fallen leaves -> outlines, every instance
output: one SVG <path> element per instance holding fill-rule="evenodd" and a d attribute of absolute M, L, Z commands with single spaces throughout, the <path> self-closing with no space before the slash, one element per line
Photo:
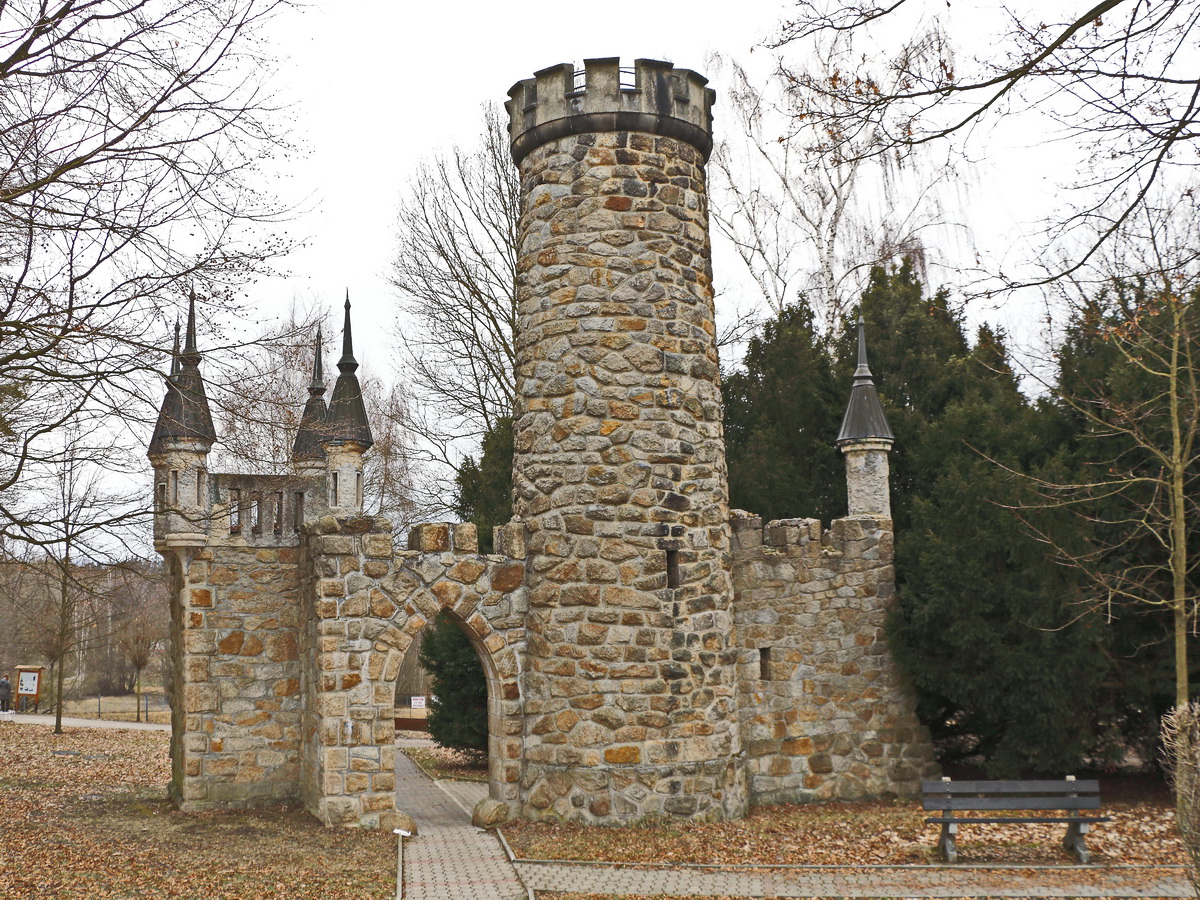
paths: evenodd
<path fill-rule="evenodd" d="M 170 775 L 169 736 L 162 732 L 72 729 L 57 737 L 46 726 L 0 724 L 0 885 L 0 897 L 117 900 L 148 897 L 193 900 L 246 900 L 250 898 L 292 898 L 296 900 L 341 900 L 394 897 L 396 844 L 391 834 L 353 829 L 328 830 L 301 808 L 283 807 L 241 811 L 176 812 L 166 799 L 165 785 Z"/>
<path fill-rule="evenodd" d="M 442 747 L 402 747 L 403 752 L 407 755 L 428 775 L 434 779 L 451 779 L 480 782 L 487 782 L 488 770 L 487 760 L 479 755 Z"/>
<path fill-rule="evenodd" d="M 528 859 L 579 860 L 661 864 L 690 863 L 732 865 L 887 865 L 941 862 L 935 849 L 939 827 L 923 823 L 926 815 L 916 803 L 883 801 L 759 807 L 743 820 L 717 823 L 687 823 L 655 822 L 628 828 L 599 829 L 580 825 L 514 822 L 502 829 L 516 856 Z M 1093 863 L 1118 865 L 1184 863 L 1186 858 L 1171 809 L 1162 799 L 1115 803 L 1099 814 L 1112 816 L 1113 822 L 1094 825 L 1087 839 Z M 1065 864 L 1072 861 L 1061 848 L 1065 825 L 960 825 L 958 845 L 960 863 Z"/>

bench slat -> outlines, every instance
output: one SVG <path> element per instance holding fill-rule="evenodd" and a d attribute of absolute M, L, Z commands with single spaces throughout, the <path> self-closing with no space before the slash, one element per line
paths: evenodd
<path fill-rule="evenodd" d="M 1020 824 L 1041 823 L 1064 824 L 1098 823 L 1111 821 L 1111 817 L 996 817 L 992 818 L 960 817 L 932 817 L 924 820 L 926 824 L 947 824 L 951 823 L 966 824 Z"/>
<path fill-rule="evenodd" d="M 1101 805 L 1099 797 L 1046 797 L 1042 796 L 1004 797 L 924 797 L 922 807 L 926 810 L 1084 810 L 1099 809 Z"/>
<path fill-rule="evenodd" d="M 922 783 L 922 793 L 954 794 L 961 793 L 1057 793 L 1061 794 L 1074 793 L 1099 793 L 1099 780 L 1083 780 L 1068 782 L 1064 780 L 1050 781 L 964 781 L 927 781 Z"/>

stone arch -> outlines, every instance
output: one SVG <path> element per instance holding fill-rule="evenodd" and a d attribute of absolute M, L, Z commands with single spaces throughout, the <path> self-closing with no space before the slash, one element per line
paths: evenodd
<path fill-rule="evenodd" d="M 517 651 L 479 608 L 479 595 L 468 591 L 448 590 L 445 586 L 462 587 L 450 577 L 414 585 L 404 597 L 393 596 L 388 585 L 381 584 L 377 590 L 391 603 L 372 603 L 373 612 L 384 612 L 389 605 L 395 610 L 386 619 L 378 617 L 376 628 L 383 626 L 368 656 L 365 667 L 373 695 L 393 707 L 396 681 L 403 659 L 420 631 L 441 612 L 447 612 L 467 637 L 481 660 L 487 686 L 489 796 L 493 799 L 511 803 L 517 800 L 520 776 L 522 722 L 520 715 Z"/>

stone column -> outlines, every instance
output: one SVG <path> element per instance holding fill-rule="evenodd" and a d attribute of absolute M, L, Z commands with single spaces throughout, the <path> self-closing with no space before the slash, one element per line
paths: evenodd
<path fill-rule="evenodd" d="M 889 463 L 887 457 L 893 442 L 884 440 L 865 440 L 845 443 L 839 446 L 845 456 L 848 497 L 848 516 L 853 517 L 867 516 L 890 519 Z"/>
<path fill-rule="evenodd" d="M 746 803 L 736 716 L 736 648 L 733 636 L 730 542 L 704 166 L 709 149 L 712 94 L 701 75 L 653 60 L 638 60 L 633 70 L 621 70 L 616 59 L 587 60 L 583 79 L 567 65 L 543 70 L 510 90 L 511 133 L 523 191 L 519 236 L 514 485 L 516 517 L 528 528 L 528 667 L 524 689 L 526 720 L 522 815 L 612 824 L 654 814 L 703 819 L 742 815 Z"/>

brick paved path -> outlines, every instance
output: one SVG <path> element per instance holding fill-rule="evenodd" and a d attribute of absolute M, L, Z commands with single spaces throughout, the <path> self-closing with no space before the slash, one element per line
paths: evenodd
<path fill-rule="evenodd" d="M 619 866 L 520 862 L 510 863 L 496 837 L 471 826 L 469 811 L 486 793 L 486 785 L 466 782 L 432 782 L 404 753 L 397 753 L 397 806 L 417 819 L 419 835 L 405 843 L 405 899 L 412 900 L 524 900 L 528 895 L 522 883 L 537 891 L 621 894 L 761 897 L 1193 897 L 1182 870 L 1167 868 L 1096 868 L 1012 869 L 921 866 L 864 869 L 840 868 L 773 870 L 656 869 Z"/>
<path fill-rule="evenodd" d="M 1179 869 L 1075 869 L 1050 870 L 911 867 L 864 869 L 759 870 L 734 872 L 705 869 L 640 869 L 626 867 L 515 863 L 522 880 L 536 891 L 562 891 L 671 896 L 688 894 L 739 897 L 1189 897 L 1194 895 Z"/>
<path fill-rule="evenodd" d="M 408 813 L 417 821 L 419 834 L 405 842 L 404 855 L 405 900 L 525 900 L 527 893 L 495 836 L 471 826 L 469 809 L 473 808 L 471 797 L 479 798 L 480 790 L 486 795 L 486 786 L 470 784 L 454 786 L 455 797 L 430 780 L 404 753 L 397 753 L 396 803 L 398 808 Z"/>

